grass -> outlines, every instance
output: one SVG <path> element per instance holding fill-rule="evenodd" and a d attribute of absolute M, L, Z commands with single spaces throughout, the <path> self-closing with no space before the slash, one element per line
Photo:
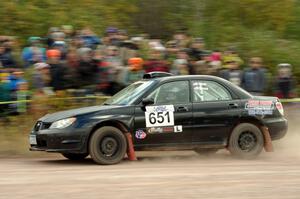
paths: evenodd
<path fill-rule="evenodd" d="M 6 118 L 0 118 L 0 157 L 9 156 L 36 156 L 42 154 L 46 154 L 41 152 L 29 152 L 29 142 L 28 137 L 34 125 L 39 118 L 48 113 L 52 113 L 58 111 L 70 109 L 95 105 L 99 105 L 103 103 L 103 99 L 91 100 L 92 99 L 84 100 L 77 100 L 71 99 L 69 100 L 45 100 L 41 102 L 33 101 L 34 106 L 32 106 L 30 111 L 26 114 L 15 116 L 10 116 Z"/>

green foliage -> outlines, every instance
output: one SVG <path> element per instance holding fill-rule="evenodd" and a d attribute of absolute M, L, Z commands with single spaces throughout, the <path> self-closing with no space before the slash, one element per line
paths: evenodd
<path fill-rule="evenodd" d="M 235 46 L 246 61 L 252 56 L 261 56 L 264 60 L 270 71 L 274 74 L 276 73 L 276 64 L 284 62 L 291 63 L 294 67 L 295 74 L 300 80 L 300 69 L 299 71 L 300 60 L 297 58 L 300 51 L 300 1 L 288 0 L 284 1 L 280 0 L 264 1 L 266 0 L 234 0 L 218 1 L 202 0 L 202 10 L 201 19 L 195 23 L 198 31 L 193 31 L 193 35 L 201 34 L 207 42 L 207 47 L 213 49 L 217 48 L 223 50 L 229 46 Z"/>
<path fill-rule="evenodd" d="M 235 46 L 246 60 L 253 55 L 262 56 L 265 60 L 271 71 L 275 72 L 275 66 L 281 62 L 290 62 L 295 66 L 296 74 L 300 78 L 298 55 L 300 48 L 300 0 L 274 0 L 270 1 L 264 0 L 220 0 L 214 1 L 206 0 L 104 0 L 13 0 L 9 1 L 0 1 L 0 34 L 17 36 L 22 44 L 26 44 L 26 39 L 30 36 L 46 34 L 49 27 L 67 24 L 73 25 L 76 29 L 88 26 L 101 35 L 107 26 L 114 26 L 128 30 L 132 34 L 147 33 L 153 38 L 170 39 L 176 30 L 186 30 L 190 35 L 204 37 L 208 49 L 224 49 L 229 46 Z"/>
<path fill-rule="evenodd" d="M 132 24 L 131 15 L 137 11 L 137 7 L 135 5 L 135 1 L 131 0 L 127 1 L 123 0 L 107 1 L 109 0 L 87 0 L 83 1 L 79 0 L 32 0 L 28 1 L 22 0 L 13 0 L 11 1 L 0 1 L 0 15 L 1 19 L 0 26 L 1 34 L 19 36 L 24 43 L 29 36 L 36 35 L 45 35 L 47 32 L 49 27 L 55 26 L 59 26 L 67 24 L 73 25 L 77 28 L 81 28 L 87 26 L 92 28 L 96 33 L 101 34 L 106 27 L 111 25 L 126 28 L 131 28 L 130 24 Z"/>

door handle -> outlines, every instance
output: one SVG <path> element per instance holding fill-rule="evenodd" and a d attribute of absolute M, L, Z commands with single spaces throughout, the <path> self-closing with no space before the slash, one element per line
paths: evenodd
<path fill-rule="evenodd" d="M 231 103 L 227 106 L 229 106 L 229 108 L 238 108 L 238 104 L 236 103 Z"/>
<path fill-rule="evenodd" d="M 177 108 L 177 112 L 187 112 L 188 110 L 188 108 L 183 106 Z"/>

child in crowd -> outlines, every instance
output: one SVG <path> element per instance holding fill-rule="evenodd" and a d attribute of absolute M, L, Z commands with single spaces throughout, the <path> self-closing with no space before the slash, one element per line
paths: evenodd
<path fill-rule="evenodd" d="M 30 93 L 28 83 L 24 81 L 25 82 L 19 82 L 18 85 L 18 89 L 16 93 L 17 99 L 17 101 L 21 101 L 17 104 L 17 113 L 19 114 L 26 113 L 28 109 L 28 102 L 24 101 L 27 100 L 29 100 L 30 96 Z"/>

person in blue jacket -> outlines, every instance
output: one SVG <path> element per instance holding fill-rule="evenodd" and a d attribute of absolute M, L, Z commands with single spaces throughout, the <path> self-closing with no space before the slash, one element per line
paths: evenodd
<path fill-rule="evenodd" d="M 267 85 L 265 70 L 262 64 L 262 59 L 259 57 L 255 57 L 251 58 L 249 63 L 249 67 L 245 68 L 244 70 L 242 82 L 242 87 L 249 92 L 254 95 L 263 95 L 266 88 L 266 83 Z"/>
<path fill-rule="evenodd" d="M 39 37 L 30 37 L 29 40 L 30 46 L 24 48 L 22 52 L 22 57 L 25 64 L 25 67 L 28 67 L 36 63 L 41 62 L 45 62 L 46 60 L 46 49 L 42 47 L 41 48 L 40 42 L 41 38 Z"/>

